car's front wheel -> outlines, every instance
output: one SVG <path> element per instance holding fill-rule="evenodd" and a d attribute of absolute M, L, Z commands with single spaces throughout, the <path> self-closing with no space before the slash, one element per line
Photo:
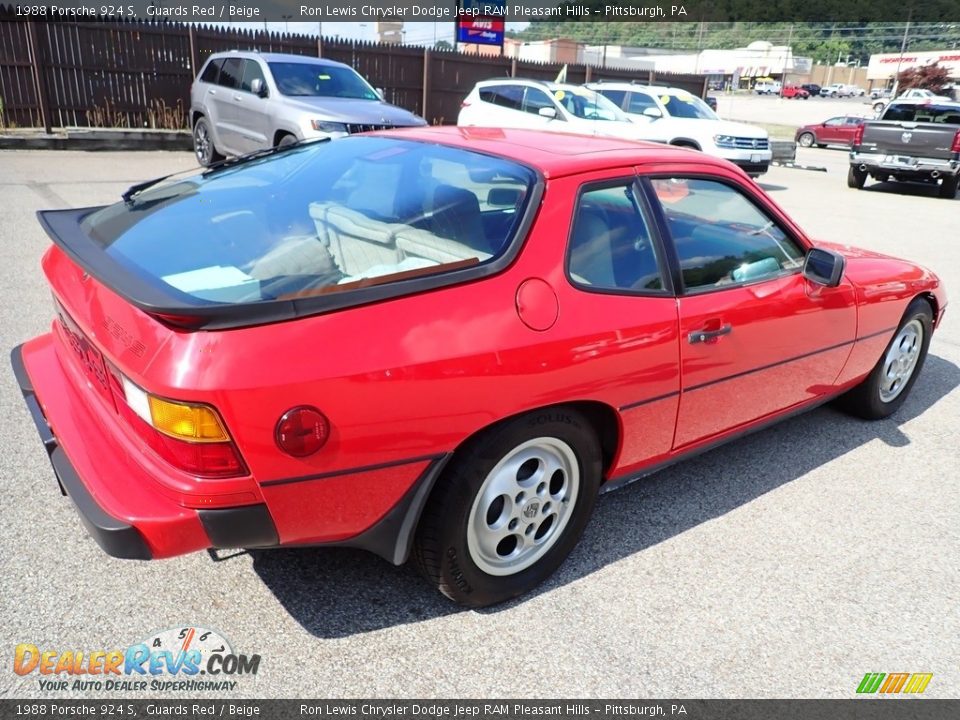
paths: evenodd
<path fill-rule="evenodd" d="M 444 594 L 462 605 L 481 607 L 499 603 L 527 592 L 552 574 L 576 545 L 592 512 L 602 473 L 601 450 L 595 433 L 582 413 L 558 406 L 531 413 L 490 428 L 456 452 L 426 507 L 415 537 L 413 557 L 420 572 Z"/>
<path fill-rule="evenodd" d="M 855 415 L 867 419 L 883 419 L 894 413 L 905 401 L 923 366 L 928 350 L 933 324 L 933 314 L 930 304 L 922 298 L 916 298 L 909 305 L 891 341 L 871 373 L 858 385 L 838 400 L 839 406 Z"/>
<path fill-rule="evenodd" d="M 194 153 L 197 160 L 200 165 L 206 167 L 224 159 L 223 155 L 217 151 L 214 142 L 211 127 L 206 117 L 200 117 L 194 125 L 193 134 Z"/>
<path fill-rule="evenodd" d="M 797 141 L 801 147 L 811 147 L 815 141 L 815 136 L 811 133 L 807 132 L 800 135 Z"/>

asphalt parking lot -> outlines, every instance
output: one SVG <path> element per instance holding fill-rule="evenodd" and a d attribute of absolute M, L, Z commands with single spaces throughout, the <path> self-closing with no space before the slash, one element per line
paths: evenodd
<path fill-rule="evenodd" d="M 396 568 L 373 556 L 343 549 L 243 553 L 216 563 L 207 553 L 149 563 L 109 559 L 85 533 L 69 500 L 62 497 L 9 368 L 0 371 L 0 514 L 0 564 L 3 579 L 0 648 L 7 658 L 0 676 L 0 695 L 11 697 L 117 696 L 110 692 L 49 693 L 9 670 L 14 646 L 22 642 L 60 651 L 123 648 L 163 629 L 191 625 L 217 629 L 241 652 L 261 654 L 260 671 L 223 697 L 852 697 L 865 672 L 932 672 L 926 696 L 960 697 L 957 642 L 960 637 L 960 458 L 955 432 L 960 411 L 960 315 L 954 307 L 935 337 L 922 375 L 903 409 L 886 421 L 865 424 L 825 407 L 716 450 L 601 498 L 583 541 L 556 576 L 532 595 L 487 611 L 462 611 L 434 592 L 409 568 Z M 192 166 L 190 153 L 104 153 L 0 151 L 0 333 L 4 352 L 49 327 L 51 299 L 38 265 L 48 240 L 34 218 L 36 209 L 111 203 L 128 184 Z M 960 297 L 960 201 L 945 201 L 923 187 L 899 195 L 889 183 L 858 192 L 845 187 L 846 155 L 840 150 L 800 149 L 799 162 L 827 167 L 827 173 L 774 167 L 760 182 L 775 200 L 814 236 L 841 241 L 917 260 L 938 272 L 954 298 Z"/>
<path fill-rule="evenodd" d="M 719 116 L 726 120 L 754 122 L 760 117 L 766 123 L 797 127 L 803 125 L 819 123 L 833 117 L 846 115 L 871 118 L 876 116 L 869 96 L 840 98 L 812 97 L 805 100 L 782 98 L 775 96 L 740 93 L 730 94 L 717 91 L 709 93 L 717 97 Z"/>

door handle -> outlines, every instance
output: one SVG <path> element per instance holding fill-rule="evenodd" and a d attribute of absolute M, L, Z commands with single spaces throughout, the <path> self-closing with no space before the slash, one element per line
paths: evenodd
<path fill-rule="evenodd" d="M 692 332 L 688 335 L 688 339 L 691 344 L 707 341 L 721 336 L 730 334 L 732 331 L 732 326 L 729 324 L 725 324 L 716 330 L 700 330 Z"/>
<path fill-rule="evenodd" d="M 215 95 L 217 94 L 216 90 L 212 89 L 211 88 L 208 92 L 209 95 Z"/>
<path fill-rule="evenodd" d="M 243 98 L 241 95 L 234 95 L 233 98 L 236 101 L 241 102 Z"/>

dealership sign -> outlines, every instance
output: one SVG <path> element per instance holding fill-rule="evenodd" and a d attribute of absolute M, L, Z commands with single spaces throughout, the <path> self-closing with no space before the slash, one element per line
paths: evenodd
<path fill-rule="evenodd" d="M 936 63 L 947 70 L 951 78 L 960 78 L 960 54 L 957 50 L 943 51 L 913 52 L 902 54 L 897 53 L 872 55 L 868 67 L 867 79 L 888 79 L 893 77 L 900 71 L 907 69 Z"/>
<path fill-rule="evenodd" d="M 457 32 L 457 42 L 466 43 L 502 46 L 504 41 L 505 22 L 503 18 L 505 13 L 505 0 L 460 0 L 458 9 Z"/>
<path fill-rule="evenodd" d="M 458 20 L 458 29 L 457 38 L 458 42 L 495 45 L 503 45 L 505 21 L 485 18 L 477 20 L 464 19 Z"/>

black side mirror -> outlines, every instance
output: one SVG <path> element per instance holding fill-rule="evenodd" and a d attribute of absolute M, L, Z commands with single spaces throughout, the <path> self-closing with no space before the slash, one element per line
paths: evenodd
<path fill-rule="evenodd" d="M 841 281 L 845 265 L 845 258 L 841 254 L 820 248 L 813 248 L 807 254 L 803 269 L 803 275 L 812 282 L 829 287 L 837 287 Z"/>

